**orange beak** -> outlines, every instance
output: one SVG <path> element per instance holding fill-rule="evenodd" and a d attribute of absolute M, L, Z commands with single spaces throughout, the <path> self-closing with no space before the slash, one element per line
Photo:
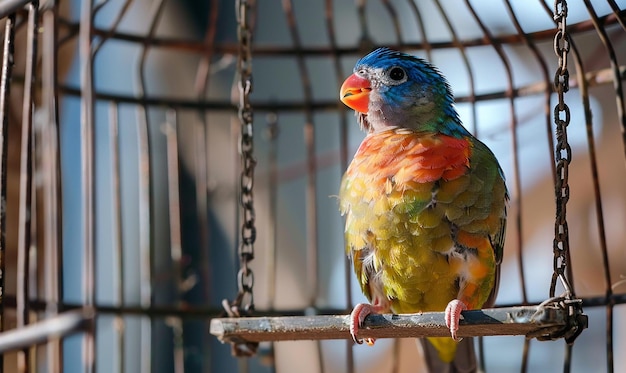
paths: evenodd
<path fill-rule="evenodd" d="M 345 80 L 340 89 L 340 98 L 343 103 L 349 107 L 359 112 L 364 113 L 368 113 L 369 98 L 369 94 L 371 90 L 371 85 L 369 80 L 360 77 L 355 74 L 353 74 Z"/>

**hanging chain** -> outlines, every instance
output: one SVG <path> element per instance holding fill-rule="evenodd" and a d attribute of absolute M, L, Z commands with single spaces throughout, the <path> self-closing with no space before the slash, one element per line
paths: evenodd
<path fill-rule="evenodd" d="M 570 47 L 569 36 L 566 29 L 567 5 L 565 0 L 555 0 L 554 18 L 558 26 L 554 41 L 554 50 L 559 62 L 554 79 L 555 88 L 558 95 L 558 102 L 554 109 L 554 119 L 556 126 L 556 185 L 555 189 L 556 203 L 555 238 L 553 243 L 554 263 L 554 272 L 552 278 L 550 290 L 550 297 L 554 297 L 557 279 L 560 280 L 565 289 L 567 297 L 572 297 L 572 292 L 565 274 L 567 266 L 567 257 L 569 249 L 569 237 L 566 216 L 566 206 L 569 199 L 568 170 L 571 159 L 571 148 L 568 142 L 567 133 L 567 128 L 570 122 L 570 109 L 564 101 L 564 95 L 569 89 L 569 74 L 567 66 L 567 57 Z"/>
<path fill-rule="evenodd" d="M 241 268 L 238 274 L 238 283 L 239 293 L 243 293 L 242 305 L 245 313 L 254 309 L 253 294 L 254 276 L 249 264 L 254 258 L 254 243 L 256 239 L 255 214 L 253 198 L 254 172 L 256 161 L 253 156 L 253 114 L 249 100 L 249 96 L 252 90 L 251 41 L 251 33 L 248 16 L 251 5 L 245 0 L 238 0 L 237 4 L 239 51 L 238 64 L 240 100 L 239 109 L 239 118 L 241 123 L 240 148 L 242 167 L 240 179 L 240 203 L 243 210 L 241 232 L 241 241 L 239 246 L 240 264 Z"/>
<path fill-rule="evenodd" d="M 556 181 L 555 190 L 556 204 L 555 237 L 553 242 L 554 266 L 549 293 L 550 298 L 541 304 L 537 309 L 542 310 L 547 307 L 553 307 L 568 311 L 565 328 L 537 337 L 541 340 L 551 340 L 564 338 L 568 344 L 573 343 L 576 338 L 588 324 L 587 316 L 582 312 L 582 300 L 576 299 L 566 275 L 569 252 L 569 235 L 566 217 L 566 208 L 570 193 L 568 182 L 569 165 L 572 159 L 570 147 L 567 136 L 567 128 L 570 122 L 570 110 L 564 100 L 564 95 L 569 89 L 569 74 L 567 66 L 567 59 L 570 48 L 570 39 L 566 29 L 567 5 L 566 0 L 555 0 L 554 11 L 554 20 L 557 24 L 557 30 L 554 40 L 554 50 L 558 60 L 558 66 L 553 80 L 558 97 L 558 101 L 554 109 L 554 119 L 556 127 L 556 147 L 555 151 L 556 171 Z M 564 294 L 560 296 L 555 296 L 557 280 L 560 281 L 565 290 Z"/>
<path fill-rule="evenodd" d="M 241 220 L 241 235 L 238 250 L 240 266 L 237 276 L 238 292 L 234 301 L 230 302 L 223 300 L 223 306 L 230 317 L 245 316 L 254 310 L 253 288 L 254 284 L 254 274 L 249 264 L 254 258 L 254 243 L 256 239 L 255 212 L 253 194 L 255 160 L 253 156 L 253 113 L 249 98 L 252 88 L 251 42 L 252 36 L 249 15 L 252 1 L 244 0 L 236 0 L 236 11 L 238 27 L 238 42 L 239 47 L 237 64 L 238 86 L 240 97 L 238 115 L 241 125 L 239 149 L 241 155 L 240 196 L 240 204 L 242 209 Z M 259 344 L 242 341 L 238 341 L 232 344 L 232 353 L 236 356 L 251 356 L 255 354 Z"/>

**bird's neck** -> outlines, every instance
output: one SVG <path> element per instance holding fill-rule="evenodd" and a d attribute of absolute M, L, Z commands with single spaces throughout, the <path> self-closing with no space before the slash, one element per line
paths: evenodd
<path fill-rule="evenodd" d="M 407 128 L 416 132 L 433 133 L 440 133 L 457 138 L 467 136 L 468 133 L 462 125 L 460 120 L 454 108 L 450 105 L 445 106 L 434 102 L 424 104 L 413 107 L 409 110 L 387 111 L 382 110 L 369 112 L 366 119 L 368 133 L 379 133 L 394 128 Z"/>

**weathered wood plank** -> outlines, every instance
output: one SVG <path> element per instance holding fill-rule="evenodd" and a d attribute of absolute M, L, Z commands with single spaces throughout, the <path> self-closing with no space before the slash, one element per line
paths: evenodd
<path fill-rule="evenodd" d="M 210 332 L 223 342 L 246 342 L 306 340 L 349 339 L 349 315 L 331 315 L 327 316 L 256 317 L 240 318 L 216 318 L 211 320 Z M 466 311 L 462 313 L 463 317 L 458 333 L 460 337 L 502 335 L 535 335 L 540 329 L 544 333 L 560 329 L 566 326 L 566 311 L 561 309 L 531 306 Z M 449 336 L 449 330 L 445 325 L 444 312 L 430 312 L 419 314 L 391 315 L 369 315 L 359 333 L 359 338 L 393 338 Z"/>

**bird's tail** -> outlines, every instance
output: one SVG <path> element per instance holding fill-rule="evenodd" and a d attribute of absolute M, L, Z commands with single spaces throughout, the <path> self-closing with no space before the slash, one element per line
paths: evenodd
<path fill-rule="evenodd" d="M 421 347 L 422 353 L 430 373 L 470 373 L 477 372 L 477 363 L 474 345 L 473 338 L 465 338 L 457 344 L 456 351 L 454 358 L 451 362 L 445 362 L 441 360 L 439 352 L 431 342 L 424 338 L 420 338 L 418 343 Z"/>

